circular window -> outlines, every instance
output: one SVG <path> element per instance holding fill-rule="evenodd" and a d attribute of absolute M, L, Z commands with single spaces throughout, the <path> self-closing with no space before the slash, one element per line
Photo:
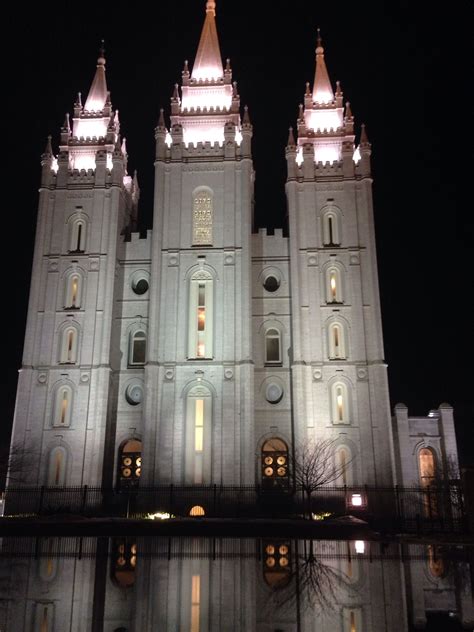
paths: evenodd
<path fill-rule="evenodd" d="M 273 275 L 271 275 L 266 277 L 263 285 L 266 291 L 269 292 L 273 292 L 277 291 L 280 285 L 280 281 Z"/>
<path fill-rule="evenodd" d="M 283 389 L 279 384 L 275 383 L 270 383 L 266 389 L 266 398 L 268 402 L 274 404 L 278 403 L 282 399 L 283 395 Z"/>
<path fill-rule="evenodd" d="M 141 403 L 143 399 L 143 390 L 141 385 L 137 384 L 130 384 L 127 388 L 125 394 L 126 399 L 128 403 L 135 406 Z"/>
<path fill-rule="evenodd" d="M 136 295 L 142 295 L 146 293 L 147 292 L 149 288 L 149 284 L 147 279 L 143 277 L 138 277 L 133 280 L 132 285 L 132 289 Z"/>

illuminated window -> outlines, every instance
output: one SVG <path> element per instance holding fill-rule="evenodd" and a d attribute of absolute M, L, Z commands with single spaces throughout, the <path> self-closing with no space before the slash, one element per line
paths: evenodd
<path fill-rule="evenodd" d="M 53 632 L 54 608 L 54 604 L 50 603 L 40 603 L 38 601 L 35 605 L 34 618 L 34 632 Z"/>
<path fill-rule="evenodd" d="M 272 328 L 265 331 L 265 364 L 281 364 L 281 336 L 279 330 Z"/>
<path fill-rule="evenodd" d="M 112 555 L 111 570 L 112 578 L 117 585 L 122 588 L 130 588 L 135 582 L 135 572 L 137 561 L 137 546 L 135 538 L 115 538 L 112 543 Z"/>
<path fill-rule="evenodd" d="M 343 612 L 344 628 L 344 632 L 362 632 L 362 614 L 360 608 L 344 608 Z"/>
<path fill-rule="evenodd" d="M 53 425 L 59 427 L 67 427 L 70 425 L 72 404 L 72 390 L 70 386 L 65 385 L 56 390 L 55 403 L 53 419 Z"/>
<path fill-rule="evenodd" d="M 429 570 L 432 576 L 436 578 L 441 578 L 445 576 L 446 570 L 445 557 L 441 547 L 434 545 L 428 545 L 427 549 L 428 555 L 428 564 Z"/>
<path fill-rule="evenodd" d="M 349 411 L 348 390 L 346 384 L 341 382 L 332 384 L 331 389 L 332 417 L 332 421 L 334 424 L 349 423 Z"/>
<path fill-rule="evenodd" d="M 141 331 L 137 331 L 130 334 L 129 364 L 135 366 L 141 366 L 145 364 L 146 356 L 146 336 L 145 332 Z"/>
<path fill-rule="evenodd" d="M 205 515 L 205 511 L 203 507 L 198 505 L 194 505 L 189 512 L 189 515 L 194 517 L 199 516 L 203 516 Z"/>
<path fill-rule="evenodd" d="M 85 219 L 79 218 L 73 221 L 71 225 L 70 238 L 70 244 L 69 251 L 79 253 L 85 252 L 86 237 L 86 233 L 87 225 Z"/>
<path fill-rule="evenodd" d="M 420 481 L 421 487 L 425 490 L 422 495 L 423 512 L 426 517 L 437 517 L 438 512 L 437 493 L 435 485 L 436 479 L 436 460 L 433 450 L 429 448 L 422 448 L 418 454 L 418 458 Z"/>
<path fill-rule="evenodd" d="M 282 540 L 266 541 L 264 540 L 262 544 L 263 549 L 262 553 L 263 571 L 264 579 L 268 586 L 274 589 L 282 588 L 287 585 L 291 578 L 291 549 L 290 542 Z"/>
<path fill-rule="evenodd" d="M 200 604 L 201 594 L 200 575 L 192 575 L 191 596 L 191 628 L 190 632 L 200 632 Z"/>
<path fill-rule="evenodd" d="M 65 299 L 65 303 L 64 305 L 66 309 L 78 309 L 81 304 L 82 284 L 82 280 L 79 274 L 73 273 L 75 274 L 70 274 L 67 278 Z"/>
<path fill-rule="evenodd" d="M 329 359 L 345 359 L 346 355 L 345 334 L 343 325 L 340 323 L 330 323 L 328 332 L 329 352 Z"/>
<path fill-rule="evenodd" d="M 213 284 L 211 275 L 204 271 L 200 271 L 193 276 L 190 282 L 189 321 L 188 348 L 188 359 L 211 359 L 213 355 L 212 322 L 213 309 Z"/>
<path fill-rule="evenodd" d="M 289 485 L 289 479 L 288 448 L 285 442 L 278 438 L 273 438 L 266 441 L 262 447 L 261 459 L 262 475 L 262 485 L 268 489 L 285 487 Z"/>
<path fill-rule="evenodd" d="M 120 488 L 124 489 L 137 487 L 141 476 L 142 458 L 142 445 L 140 440 L 134 439 L 130 439 L 125 442 L 119 451 L 119 460 L 118 465 L 119 469 L 118 476 L 118 481 Z"/>
<path fill-rule="evenodd" d="M 332 211 L 324 213 L 323 220 L 323 242 L 324 246 L 339 246 L 341 242 L 340 235 L 340 230 L 339 219 L 336 213 Z"/>
<path fill-rule="evenodd" d="M 50 453 L 49 459 L 48 476 L 48 486 L 64 486 L 66 481 L 67 452 L 64 447 L 54 447 Z"/>
<path fill-rule="evenodd" d="M 51 581 L 55 577 L 57 570 L 57 541 L 53 538 L 41 538 L 39 541 L 40 556 L 39 573 L 40 578 L 44 581 Z"/>
<path fill-rule="evenodd" d="M 61 343 L 60 362 L 66 364 L 72 364 L 76 363 L 77 359 L 77 345 L 78 333 L 76 327 L 70 326 L 64 329 L 62 333 L 61 339 Z"/>
<path fill-rule="evenodd" d="M 188 484 L 198 484 L 211 482 L 211 439 L 212 417 L 212 397 L 209 391 L 204 386 L 197 386 L 190 390 L 187 397 L 186 414 L 186 438 L 185 479 Z"/>
<path fill-rule="evenodd" d="M 342 303 L 343 301 L 342 287 L 341 276 L 341 272 L 339 268 L 335 267 L 331 267 L 326 271 L 326 275 L 327 283 L 326 282 L 327 303 Z"/>
<path fill-rule="evenodd" d="M 193 235 L 192 242 L 194 246 L 199 245 L 212 245 L 213 241 L 213 200 L 211 192 L 203 189 L 195 193 L 193 199 Z"/>

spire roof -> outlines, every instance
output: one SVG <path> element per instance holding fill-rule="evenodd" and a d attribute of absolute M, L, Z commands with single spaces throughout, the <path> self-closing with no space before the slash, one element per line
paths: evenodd
<path fill-rule="evenodd" d="M 97 61 L 97 68 L 84 108 L 87 111 L 101 111 L 104 107 L 108 98 L 108 94 L 105 73 L 105 56 L 104 43 L 103 40 Z"/>
<path fill-rule="evenodd" d="M 209 80 L 223 77 L 224 73 L 215 20 L 215 10 L 216 4 L 214 0 L 209 0 L 206 4 L 206 16 L 192 72 L 192 79 L 199 80 Z"/>
<path fill-rule="evenodd" d="M 313 90 L 313 102 L 326 103 L 330 102 L 334 99 L 334 95 L 329 77 L 324 58 L 324 49 L 322 45 L 322 39 L 320 33 L 320 29 L 318 29 L 317 45 L 316 52 L 316 66 Z"/>

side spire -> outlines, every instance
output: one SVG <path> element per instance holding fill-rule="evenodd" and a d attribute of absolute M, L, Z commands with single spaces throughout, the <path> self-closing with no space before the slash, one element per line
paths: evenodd
<path fill-rule="evenodd" d="M 87 111 L 101 111 L 104 107 L 108 98 L 108 93 L 105 74 L 105 64 L 106 62 L 105 57 L 104 40 L 102 40 L 98 58 L 97 61 L 97 68 L 84 108 Z"/>
<path fill-rule="evenodd" d="M 211 0 L 206 3 L 206 15 L 192 72 L 192 79 L 197 80 L 209 80 L 223 77 L 224 73 L 215 19 L 215 11 L 216 5 L 215 1 Z"/>
<path fill-rule="evenodd" d="M 314 83 L 313 88 L 313 101 L 319 103 L 328 103 L 334 100 L 334 95 L 329 77 L 324 58 L 324 49 L 322 45 L 322 40 L 319 27 L 318 29 L 316 55 L 316 66 Z"/>

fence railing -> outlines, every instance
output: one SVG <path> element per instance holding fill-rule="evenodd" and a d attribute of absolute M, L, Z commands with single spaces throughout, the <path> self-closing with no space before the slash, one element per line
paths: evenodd
<path fill-rule="evenodd" d="M 129 489 L 107 488 L 86 486 L 78 487 L 30 487 L 8 488 L 3 494 L 4 516 L 44 516 L 54 514 L 74 514 L 84 516 L 106 516 L 136 518 L 145 518 L 158 513 L 163 513 L 178 517 L 201 516 L 216 518 L 307 518 L 322 519 L 350 514 L 360 518 L 379 528 L 409 532 L 460 532 L 468 530 L 461 487 L 455 483 L 432 487 L 321 487 L 309 494 L 304 489 L 291 487 L 269 490 L 257 485 L 245 486 L 203 485 L 186 486 L 166 485 Z"/>

